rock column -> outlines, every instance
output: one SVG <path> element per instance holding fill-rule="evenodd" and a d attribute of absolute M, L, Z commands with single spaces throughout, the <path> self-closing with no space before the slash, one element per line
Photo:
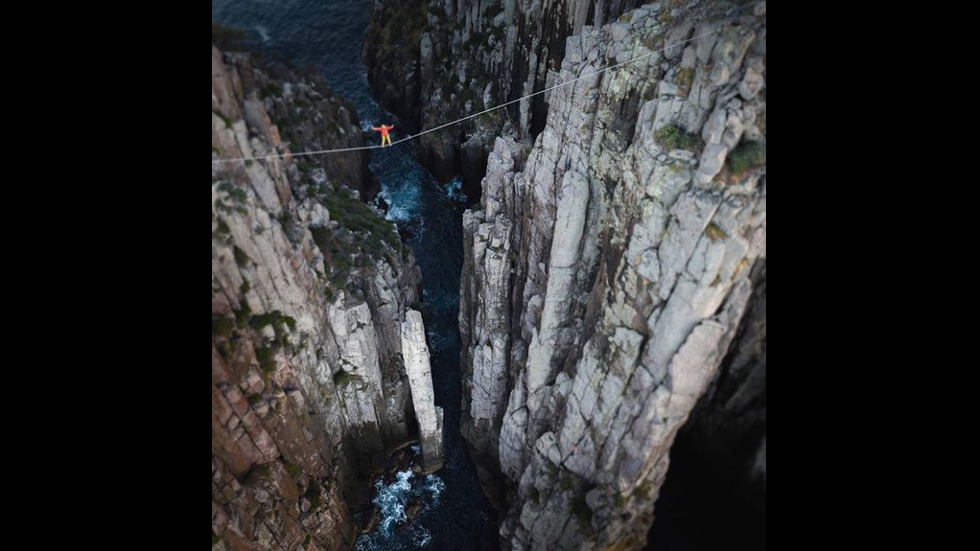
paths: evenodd
<path fill-rule="evenodd" d="M 402 322 L 401 340 L 406 372 L 408 376 L 417 420 L 418 420 L 424 467 L 427 472 L 433 472 L 443 467 L 444 459 L 442 441 L 443 409 L 435 406 L 429 352 L 427 347 L 421 313 L 410 309 L 406 315 L 406 320 Z"/>

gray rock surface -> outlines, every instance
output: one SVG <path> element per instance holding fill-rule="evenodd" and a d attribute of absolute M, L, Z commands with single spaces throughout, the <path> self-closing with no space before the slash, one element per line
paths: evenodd
<path fill-rule="evenodd" d="M 434 393 L 431 372 L 430 358 L 421 313 L 410 309 L 406 314 L 406 318 L 401 325 L 402 352 L 404 356 L 405 370 L 409 379 L 417 422 L 418 420 L 424 468 L 428 472 L 434 472 L 444 465 L 443 440 L 443 410 L 434 405 Z"/>
<path fill-rule="evenodd" d="M 247 54 L 223 54 L 212 49 L 212 159 L 286 154 L 285 158 L 242 163 L 212 164 L 212 536 L 214 549 L 351 549 L 356 533 L 349 511 L 364 500 L 366 485 L 358 481 L 381 464 L 386 452 L 408 441 L 415 414 L 408 376 L 402 364 L 401 320 L 418 301 L 419 271 L 392 227 L 353 196 L 370 185 L 362 180 L 362 158 L 335 159 L 318 170 L 289 159 L 289 151 L 336 143 L 362 146 L 358 124 L 341 99 L 293 72 L 285 73 L 299 80 L 275 80 Z M 335 132 L 304 139 L 306 122 L 285 133 L 296 141 L 287 145 L 275 120 L 335 120 Z"/>
<path fill-rule="evenodd" d="M 460 319 L 463 338 L 464 396 L 463 433 L 478 455 L 506 477 L 512 490 L 501 533 L 507 549 L 641 549 L 653 519 L 654 505 L 668 469 L 670 446 L 730 353 L 750 305 L 760 293 L 750 274 L 766 258 L 766 166 L 747 161 L 742 173 L 733 171 L 730 156 L 744 156 L 749 140 L 765 140 L 765 16 L 750 8 L 730 17 L 716 2 L 649 3 L 605 27 L 582 26 L 563 46 L 564 60 L 555 78 L 560 82 L 657 49 L 665 41 L 713 33 L 640 62 L 554 91 L 548 99 L 547 123 L 529 151 L 519 139 L 496 139 L 483 184 L 484 204 L 464 216 L 465 260 Z"/>
<path fill-rule="evenodd" d="M 374 0 L 364 55 L 370 81 L 382 104 L 404 122 L 411 133 L 443 124 L 541 90 L 554 83 L 566 52 L 566 38 L 581 33 L 586 25 L 602 26 L 644 3 L 640 0 L 562 0 L 554 3 L 535 0 L 435 0 L 427 4 L 408 0 Z M 483 170 L 470 170 L 475 163 L 481 169 L 497 137 L 504 131 L 525 138 L 537 135 L 544 128 L 550 98 L 545 94 L 457 127 L 421 137 L 420 160 L 437 177 L 445 180 L 462 174 L 465 188 L 478 187 Z M 617 33 L 628 32 L 628 24 L 615 26 Z"/>

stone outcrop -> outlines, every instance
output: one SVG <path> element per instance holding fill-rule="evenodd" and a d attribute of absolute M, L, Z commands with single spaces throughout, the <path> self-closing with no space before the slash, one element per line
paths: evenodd
<path fill-rule="evenodd" d="M 531 0 L 431 0 L 427 3 L 410 0 L 373 0 L 370 26 L 364 53 L 371 83 L 384 106 L 400 118 L 410 132 L 431 128 L 545 89 L 556 82 L 565 52 L 566 38 L 581 32 L 586 25 L 601 26 L 643 3 L 639 0 L 563 0 L 549 3 Z M 445 180 L 461 174 L 466 192 L 475 197 L 495 137 L 504 129 L 526 138 L 536 136 L 544 128 L 549 97 L 541 95 L 459 126 L 421 137 L 420 160 L 436 177 Z"/>
<path fill-rule="evenodd" d="M 766 265 L 763 260 L 756 267 L 752 276 L 754 287 L 753 295 L 737 336 L 715 379 L 701 398 L 690 419 L 679 435 L 679 440 L 705 458 L 710 458 L 719 474 L 736 485 L 739 493 L 745 500 L 764 509 L 766 501 L 766 423 L 767 419 L 766 378 L 767 361 L 766 344 Z"/>
<path fill-rule="evenodd" d="M 464 400 L 463 431 L 485 468 L 501 472 L 508 486 L 510 507 L 501 532 L 507 549 L 638 549 L 644 546 L 660 487 L 667 474 L 671 444 L 701 398 L 712 384 L 727 397 L 726 383 L 712 383 L 721 365 L 752 364 L 737 351 L 761 338 L 745 329 L 746 313 L 762 300 L 761 342 L 764 366 L 764 287 L 753 282 L 766 259 L 766 19 L 764 2 L 729 12 L 716 2 L 662 2 L 642 6 L 600 27 L 572 24 L 578 33 L 561 46 L 564 62 L 549 69 L 551 81 L 564 81 L 686 41 L 644 60 L 549 93 L 547 123 L 531 148 L 523 131 L 496 140 L 483 183 L 483 205 L 464 216 L 465 248 L 460 321 L 463 340 Z M 764 422 L 758 464 L 764 480 Z"/>
<path fill-rule="evenodd" d="M 406 372 L 408 376 L 415 408 L 415 414 L 418 421 L 423 463 L 426 472 L 433 472 L 441 468 L 444 462 L 443 442 L 443 409 L 434 405 L 434 393 L 431 372 L 430 358 L 421 313 L 413 310 L 406 313 L 406 319 L 402 323 L 401 339 Z"/>
<path fill-rule="evenodd" d="M 412 439 L 415 413 L 408 377 L 403 365 L 401 321 L 418 302 L 419 270 L 393 227 L 358 199 L 358 191 L 370 189 L 362 156 L 331 157 L 329 166 L 291 160 L 289 151 L 337 145 L 364 145 L 352 107 L 313 81 L 286 68 L 277 70 L 295 80 L 278 80 L 257 59 L 243 53 L 222 54 L 212 46 L 212 160 L 285 154 L 285 158 L 212 164 L 212 547 L 218 549 L 350 549 L 356 533 L 349 511 L 364 498 L 366 475 L 382 465 L 386 452 Z M 312 125 L 334 129 L 320 135 L 308 132 Z"/>
<path fill-rule="evenodd" d="M 355 106 L 347 99 L 333 93 L 320 77 L 303 73 L 281 62 L 266 64 L 261 58 L 249 53 L 225 52 L 224 56 L 235 69 L 227 73 L 228 82 L 220 83 L 212 109 L 213 115 L 217 112 L 214 103 L 216 98 L 228 113 L 218 113 L 227 127 L 238 117 L 261 136 L 268 136 L 268 153 L 299 152 L 357 147 L 364 144 Z M 373 198 L 379 188 L 368 167 L 368 153 L 360 152 L 325 156 L 299 157 L 292 165 L 305 177 L 321 170 L 329 173 L 332 182 L 357 192 L 366 200 Z M 212 74 L 216 71 L 215 64 L 222 62 L 213 55 Z M 239 104 L 235 104 L 236 94 L 246 93 Z M 251 152 L 251 144 L 242 143 L 243 151 Z"/>

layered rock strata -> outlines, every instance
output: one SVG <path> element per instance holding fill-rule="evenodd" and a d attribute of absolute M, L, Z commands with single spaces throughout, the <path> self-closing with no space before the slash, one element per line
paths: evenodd
<path fill-rule="evenodd" d="M 568 36 L 579 34 L 586 25 L 602 26 L 643 3 L 639 0 L 563 0 L 548 2 L 525 0 L 374 0 L 368 37 L 364 53 L 371 83 L 385 107 L 400 117 L 409 132 L 431 128 L 540 91 L 557 82 Z M 525 138 L 536 136 L 545 127 L 549 98 L 543 94 L 471 122 L 421 137 L 420 160 L 435 176 L 444 180 L 460 175 L 470 196 L 476 196 L 494 138 L 505 128 Z"/>
<path fill-rule="evenodd" d="M 497 138 L 483 183 L 483 205 L 464 216 L 466 250 L 460 320 L 464 349 L 464 434 L 488 471 L 500 471 L 509 489 L 509 508 L 501 533 L 508 549 L 638 549 L 644 546 L 659 489 L 667 473 L 670 446 L 727 357 L 751 302 L 766 294 L 751 279 L 766 256 L 766 18 L 764 2 L 729 13 L 725 4 L 710 2 L 659 2 L 643 6 L 600 28 L 585 26 L 564 44 L 564 61 L 554 77 L 562 82 L 650 53 L 644 60 L 551 92 L 546 126 L 531 147 L 511 138 Z M 659 52 L 665 45 L 690 42 Z"/>
<path fill-rule="evenodd" d="M 282 69 L 293 80 L 281 81 L 252 56 L 240 53 L 222 54 L 212 46 L 212 160 L 285 156 L 246 162 L 212 163 L 212 547 L 218 549 L 350 549 L 356 533 L 349 511 L 364 499 L 365 476 L 382 465 L 386 452 L 414 438 L 415 410 L 433 409 L 431 393 L 414 401 L 403 361 L 401 322 L 418 303 L 419 271 L 393 226 L 358 199 L 358 190 L 370 190 L 363 157 L 333 157 L 327 165 L 291 160 L 289 151 L 335 145 L 360 146 L 363 142 L 353 108 L 310 77 Z M 312 125 L 333 129 L 319 135 L 306 132 Z M 420 319 L 413 329 L 424 335 Z"/>
<path fill-rule="evenodd" d="M 406 313 L 406 319 L 402 323 L 402 347 L 406 372 L 408 376 L 414 401 L 416 418 L 418 422 L 422 453 L 423 466 L 428 473 L 442 468 L 444 462 L 443 445 L 443 409 L 434 405 L 434 394 L 429 353 L 426 341 L 422 317 L 419 312 L 413 310 Z"/>

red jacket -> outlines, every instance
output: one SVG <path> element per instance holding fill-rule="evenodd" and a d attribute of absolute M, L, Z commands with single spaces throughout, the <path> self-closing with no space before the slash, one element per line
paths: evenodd
<path fill-rule="evenodd" d="M 382 136 L 388 136 L 390 130 L 394 129 L 394 126 L 387 126 L 383 125 L 379 128 L 375 127 L 372 127 L 372 130 L 376 131 L 381 132 Z"/>

